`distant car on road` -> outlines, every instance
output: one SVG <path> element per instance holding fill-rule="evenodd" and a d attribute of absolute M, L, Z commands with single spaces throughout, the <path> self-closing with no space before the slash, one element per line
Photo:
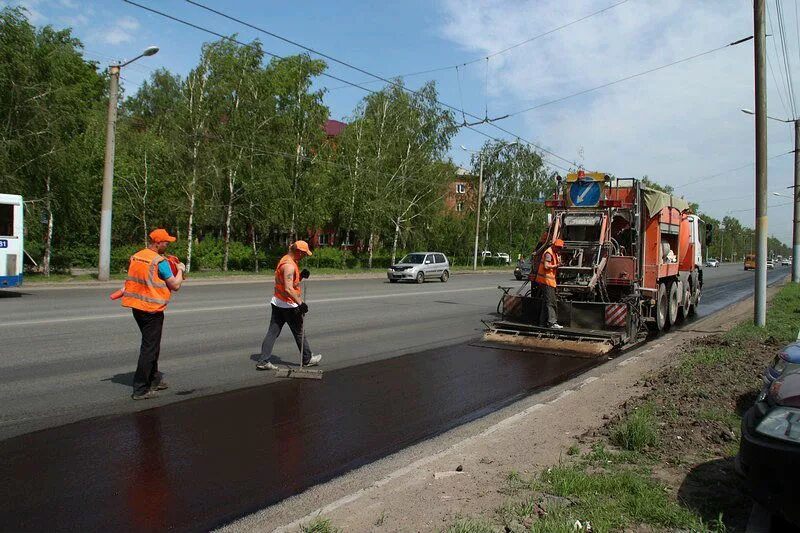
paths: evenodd
<path fill-rule="evenodd" d="M 735 461 L 736 471 L 744 478 L 753 498 L 770 512 L 777 521 L 783 520 L 800 527 L 800 507 L 796 500 L 797 481 L 800 477 L 800 372 L 791 372 L 782 376 L 769 387 L 768 393 L 759 399 L 742 417 L 740 448 Z M 773 531 L 782 531 L 782 528 L 773 527 Z"/>
<path fill-rule="evenodd" d="M 522 258 L 518 260 L 517 265 L 514 271 L 514 275 L 516 279 L 520 281 L 523 279 L 528 277 L 531 271 L 531 263 L 530 259 L 524 259 Z"/>
<path fill-rule="evenodd" d="M 389 267 L 387 271 L 387 277 L 391 283 L 395 283 L 401 280 L 414 281 L 417 283 L 422 283 L 428 279 L 438 279 L 443 282 L 447 282 L 450 275 L 450 264 L 448 259 L 443 253 L 433 252 L 417 252 L 407 254 L 397 263 Z"/>
<path fill-rule="evenodd" d="M 781 265 L 784 266 L 791 266 L 791 260 L 787 258 L 785 258 L 781 261 Z"/>
<path fill-rule="evenodd" d="M 706 266 L 709 267 L 715 267 L 713 268 L 719 267 L 719 261 L 715 258 L 709 258 L 706 262 Z"/>
<path fill-rule="evenodd" d="M 767 269 L 773 269 L 775 268 L 775 264 L 774 261 L 770 260 L 767 260 L 766 267 L 767 265 Z"/>
<path fill-rule="evenodd" d="M 509 265 L 511 261 L 510 258 L 509 254 L 505 253 L 498 253 L 500 252 L 496 253 L 491 257 L 493 257 L 499 262 L 503 262 L 507 265 Z"/>
<path fill-rule="evenodd" d="M 752 270 L 756 268 L 756 256 L 753 254 L 749 254 L 745 256 L 744 265 L 744 270 Z"/>

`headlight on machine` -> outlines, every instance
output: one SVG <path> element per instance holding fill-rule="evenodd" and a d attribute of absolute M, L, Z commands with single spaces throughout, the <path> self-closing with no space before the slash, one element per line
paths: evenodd
<path fill-rule="evenodd" d="M 765 416 L 758 424 L 756 428 L 756 432 L 766 436 L 794 443 L 800 443 L 800 410 L 786 407 L 776 407 Z"/>

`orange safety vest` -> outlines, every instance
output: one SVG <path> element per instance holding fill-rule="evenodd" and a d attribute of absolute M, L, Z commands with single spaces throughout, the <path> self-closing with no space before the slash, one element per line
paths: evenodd
<path fill-rule="evenodd" d="M 548 247 L 543 254 L 539 264 L 536 276 L 535 281 L 540 284 L 552 287 L 557 287 L 556 273 L 560 262 L 559 256 L 553 251 L 552 247 Z"/>
<path fill-rule="evenodd" d="M 165 309 L 171 297 L 171 292 L 167 285 L 158 275 L 158 265 L 166 259 L 154 251 L 146 248 L 131 256 L 128 272 L 123 291 L 121 302 L 122 306 L 136 309 L 147 312 L 159 312 Z"/>
<path fill-rule="evenodd" d="M 295 292 L 300 292 L 300 274 L 298 266 L 291 255 L 288 254 L 283 256 L 276 267 L 275 276 L 275 283 L 274 296 L 283 301 L 290 304 L 299 304 L 290 295 L 285 284 L 285 280 L 282 271 L 283 265 L 289 263 L 294 267 L 293 288 Z"/>

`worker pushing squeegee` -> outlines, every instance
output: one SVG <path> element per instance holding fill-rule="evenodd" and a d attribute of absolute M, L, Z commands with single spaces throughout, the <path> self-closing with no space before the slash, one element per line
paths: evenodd
<path fill-rule="evenodd" d="M 257 370 L 275 370 L 278 377 L 300 377 L 318 379 L 323 376 L 319 370 L 308 370 L 305 368 L 318 365 L 322 358 L 321 354 L 313 355 L 304 332 L 304 320 L 309 308 L 302 298 L 302 280 L 308 277 L 309 273 L 307 269 L 299 271 L 299 263 L 304 257 L 313 255 L 306 241 L 299 240 L 291 245 L 287 254 L 283 256 L 276 267 L 274 295 L 271 300 L 271 317 L 267 332 L 263 342 Z M 300 369 L 280 368 L 271 362 L 272 350 L 284 324 L 288 324 L 300 352 Z"/>

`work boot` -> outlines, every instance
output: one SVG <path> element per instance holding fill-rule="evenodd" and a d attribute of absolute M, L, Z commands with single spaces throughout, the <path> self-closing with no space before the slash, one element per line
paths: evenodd
<path fill-rule="evenodd" d="M 549 327 L 553 329 L 563 329 L 563 326 L 562 326 L 557 323 L 554 323 L 549 326 Z"/>
<path fill-rule="evenodd" d="M 155 390 L 151 389 L 143 393 L 137 394 L 136 393 L 132 394 L 131 398 L 134 400 L 145 400 L 153 398 L 156 398 L 158 395 Z"/>
<path fill-rule="evenodd" d="M 264 361 L 266 362 L 261 362 L 256 365 L 256 369 L 260 371 L 272 370 L 276 370 L 279 368 L 278 367 L 269 361 Z"/>
<path fill-rule="evenodd" d="M 319 364 L 322 358 L 322 354 L 315 354 L 306 362 L 303 363 L 304 366 L 315 366 Z"/>

